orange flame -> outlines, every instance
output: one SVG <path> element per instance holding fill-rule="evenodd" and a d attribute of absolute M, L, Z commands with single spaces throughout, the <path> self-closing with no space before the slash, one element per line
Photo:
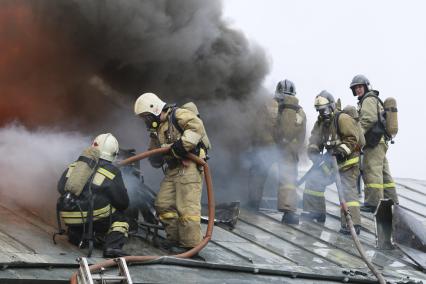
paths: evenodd
<path fill-rule="evenodd" d="M 0 125 L 12 120 L 17 119 L 30 126 L 42 124 L 51 124 L 63 120 L 70 111 L 70 90 L 74 89 L 88 75 L 76 49 L 69 44 L 70 40 L 65 35 L 60 35 L 56 32 L 50 31 L 42 25 L 37 17 L 35 1 L 14 1 L 2 5 L 0 13 Z"/>

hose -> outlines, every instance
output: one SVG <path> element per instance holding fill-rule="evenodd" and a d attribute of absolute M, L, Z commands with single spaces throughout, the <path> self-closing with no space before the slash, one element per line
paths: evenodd
<path fill-rule="evenodd" d="M 367 265 L 371 272 L 375 275 L 377 279 L 380 284 L 386 284 L 386 281 L 383 276 L 374 266 L 367 258 L 366 254 L 360 242 L 355 230 L 353 222 L 346 203 L 343 193 L 341 178 L 339 173 L 339 169 L 336 158 L 335 156 L 332 156 L 331 159 L 334 170 L 335 171 L 336 185 L 338 192 L 339 199 L 343 213 L 346 219 L 347 225 L 349 226 L 351 235 L 357 249 L 361 257 Z"/>
<path fill-rule="evenodd" d="M 191 260 L 189 259 L 179 259 L 166 256 L 167 257 L 162 257 L 152 261 L 144 262 L 143 265 L 171 265 L 196 268 L 227 271 L 241 273 L 249 273 L 259 275 L 265 275 L 280 276 L 303 279 L 308 279 L 320 281 L 320 280 L 337 281 L 347 283 L 378 283 L 373 279 L 350 277 L 350 271 L 342 271 L 343 275 L 320 274 L 313 272 L 299 272 L 287 270 L 283 270 L 272 268 L 249 266 L 215 263 L 209 263 Z M 360 275 L 364 276 L 361 272 Z"/>
<path fill-rule="evenodd" d="M 215 205 L 212 180 L 211 174 L 207 162 L 193 154 L 189 153 L 186 157 L 200 166 L 202 166 L 204 171 L 204 176 L 206 184 L 208 201 L 208 226 L 204 238 L 197 246 L 186 252 L 181 254 L 175 255 L 172 257 L 181 258 L 190 258 L 195 255 L 205 247 L 211 239 L 213 230 L 215 214 Z M 170 151 L 170 147 L 164 147 L 144 152 L 131 157 L 120 162 L 119 165 L 122 166 L 130 164 L 156 154 L 164 154 Z M 156 260 L 162 256 L 126 256 L 124 258 L 127 263 L 139 263 L 152 260 Z M 117 265 L 113 258 L 103 262 L 92 265 L 89 268 L 92 273 L 104 268 L 112 267 Z M 75 272 L 70 279 L 70 284 L 77 284 L 77 272 Z"/>

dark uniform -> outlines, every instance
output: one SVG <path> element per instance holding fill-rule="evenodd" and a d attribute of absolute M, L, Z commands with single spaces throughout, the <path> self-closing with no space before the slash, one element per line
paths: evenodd
<path fill-rule="evenodd" d="M 125 243 L 128 233 L 129 226 L 126 217 L 123 212 L 129 206 L 129 200 L 126 188 L 125 188 L 120 170 L 108 161 L 100 159 L 97 171 L 93 177 L 93 182 L 88 181 L 79 197 L 72 200 L 66 198 L 68 193 L 64 189 L 68 178 L 75 167 L 75 163 L 71 164 L 61 177 L 58 183 L 58 190 L 61 195 L 61 205 L 60 216 L 68 228 L 67 233 L 71 243 L 78 245 L 82 239 L 83 233 L 88 230 L 87 218 L 90 205 L 90 187 L 93 195 L 93 228 L 95 245 L 104 244 L 104 257 L 117 256 L 115 253 L 120 251 Z"/>

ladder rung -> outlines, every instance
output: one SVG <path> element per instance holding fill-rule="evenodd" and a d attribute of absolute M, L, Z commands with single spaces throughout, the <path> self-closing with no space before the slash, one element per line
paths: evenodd
<path fill-rule="evenodd" d="M 94 284 L 94 280 L 97 281 L 101 280 L 110 281 L 122 281 L 122 283 L 133 284 L 125 259 L 123 258 L 114 259 L 118 264 L 119 275 L 101 274 L 99 273 L 95 274 L 91 274 L 89 266 L 86 258 L 82 257 L 78 259 L 80 264 L 80 268 L 78 274 L 79 281 L 83 284 Z"/>

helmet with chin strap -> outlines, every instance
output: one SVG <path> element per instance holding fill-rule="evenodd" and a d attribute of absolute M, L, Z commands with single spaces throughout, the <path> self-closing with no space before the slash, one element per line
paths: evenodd
<path fill-rule="evenodd" d="M 134 106 L 134 110 L 135 114 L 143 118 L 145 122 L 148 129 L 157 128 L 159 124 L 160 120 L 160 115 L 162 111 L 167 104 L 159 98 L 156 94 L 152 93 L 144 93 L 137 99 Z"/>
<path fill-rule="evenodd" d="M 350 84 L 350 87 L 354 96 L 356 96 L 355 89 L 355 87 L 359 85 L 363 85 L 365 89 L 364 91 L 367 92 L 371 90 L 372 90 L 372 88 L 370 82 L 367 77 L 361 74 L 354 76 Z"/>

